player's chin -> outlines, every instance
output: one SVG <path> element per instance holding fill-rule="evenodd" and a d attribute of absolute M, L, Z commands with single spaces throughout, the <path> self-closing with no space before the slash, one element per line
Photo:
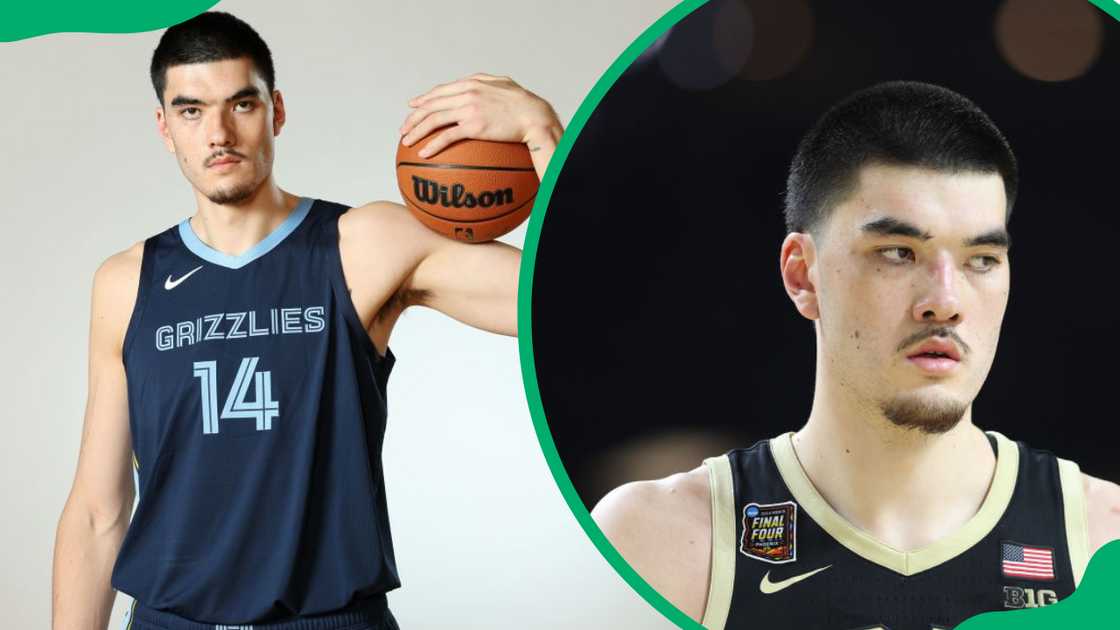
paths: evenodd
<path fill-rule="evenodd" d="M 212 203 L 224 205 L 239 203 L 251 197 L 256 187 L 251 180 L 247 181 L 234 183 L 226 182 L 221 185 L 213 185 L 209 187 L 205 195 Z"/>
<path fill-rule="evenodd" d="M 970 404 L 970 398 L 963 396 L 958 392 L 945 391 L 943 388 L 927 387 L 920 390 L 913 390 L 890 397 L 880 404 L 880 409 L 888 420 L 897 426 L 906 428 L 915 429 L 927 434 L 939 434 L 949 431 L 962 420 Z"/>

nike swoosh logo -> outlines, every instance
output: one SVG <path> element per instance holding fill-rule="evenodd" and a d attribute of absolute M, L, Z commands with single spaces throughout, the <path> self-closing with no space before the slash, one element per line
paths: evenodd
<path fill-rule="evenodd" d="M 769 571 L 764 575 L 760 584 L 760 591 L 764 594 L 772 594 L 784 589 L 825 570 L 832 566 L 828 565 L 809 572 L 795 576 L 776 582 L 771 582 L 769 578 Z"/>
<path fill-rule="evenodd" d="M 200 265 L 179 278 L 173 281 L 171 275 L 168 276 L 165 282 L 164 289 L 169 290 L 173 289 L 192 275 L 204 266 Z"/>

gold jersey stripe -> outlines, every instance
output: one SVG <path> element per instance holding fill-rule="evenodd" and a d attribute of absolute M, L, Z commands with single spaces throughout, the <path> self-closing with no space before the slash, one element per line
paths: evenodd
<path fill-rule="evenodd" d="M 1064 515 L 1067 543 L 1075 587 L 1079 584 L 1089 560 L 1088 526 L 1083 482 L 1081 471 L 1076 463 L 1058 457 L 1058 467 L 1064 507 Z"/>
<path fill-rule="evenodd" d="M 991 486 L 977 513 L 955 532 L 922 548 L 909 552 L 897 550 L 879 541 L 850 523 L 829 505 L 812 484 L 797 458 L 790 432 L 772 439 L 770 445 L 779 471 L 794 499 L 810 517 L 840 544 L 867 560 L 905 576 L 910 576 L 935 567 L 961 554 L 979 542 L 996 526 L 1008 507 L 1015 487 L 1019 463 L 1018 445 L 997 432 L 988 432 L 995 438 L 997 446 L 997 461 Z"/>
<path fill-rule="evenodd" d="M 729 613 L 734 584 L 736 553 L 736 515 L 731 466 L 727 455 L 706 459 L 704 463 L 708 470 L 711 505 L 711 520 L 712 534 L 711 564 L 708 594 L 701 625 L 714 630 L 721 630 L 725 627 Z"/>

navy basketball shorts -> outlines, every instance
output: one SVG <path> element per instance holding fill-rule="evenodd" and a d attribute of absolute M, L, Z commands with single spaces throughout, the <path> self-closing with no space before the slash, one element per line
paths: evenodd
<path fill-rule="evenodd" d="M 126 613 L 123 626 L 123 630 L 399 630 L 399 626 L 388 608 L 385 595 L 370 598 L 357 607 L 350 607 L 344 612 L 326 613 L 292 620 L 255 624 L 218 624 L 197 622 L 169 612 L 154 609 L 134 601 Z"/>

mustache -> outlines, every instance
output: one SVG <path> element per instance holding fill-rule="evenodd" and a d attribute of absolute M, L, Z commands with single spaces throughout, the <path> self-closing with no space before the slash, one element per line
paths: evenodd
<path fill-rule="evenodd" d="M 243 160 L 248 159 L 244 155 L 232 150 L 227 150 L 223 152 L 212 156 L 206 160 L 206 166 L 210 166 L 215 161 L 227 157 L 235 157 Z"/>
<path fill-rule="evenodd" d="M 953 328 L 941 326 L 920 331 L 906 338 L 898 346 L 897 351 L 901 351 L 911 346 L 919 344 L 926 339 L 932 337 L 950 338 L 961 348 L 963 355 L 971 352 L 970 346 L 959 336 Z"/>

